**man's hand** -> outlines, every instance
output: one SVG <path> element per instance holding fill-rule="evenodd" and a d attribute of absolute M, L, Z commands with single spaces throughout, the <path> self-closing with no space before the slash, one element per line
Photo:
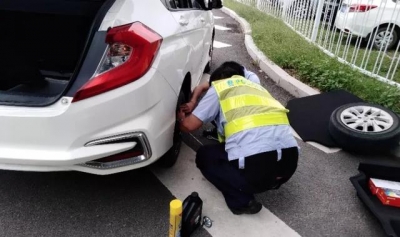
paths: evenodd
<path fill-rule="evenodd" d="M 182 105 L 181 106 L 180 108 L 186 113 L 191 113 L 195 108 L 197 103 L 200 96 L 209 89 L 209 85 L 208 82 L 205 82 L 199 85 L 195 88 L 191 97 L 190 102 L 187 103 Z"/>
<path fill-rule="evenodd" d="M 181 107 L 180 109 L 177 113 L 176 117 L 178 121 L 183 121 L 181 120 L 185 119 L 186 116 L 185 113 Z"/>
<path fill-rule="evenodd" d="M 195 106 L 196 103 L 194 101 L 190 101 L 190 102 L 184 104 L 180 107 L 183 112 L 186 113 L 190 113 L 194 110 Z"/>
<path fill-rule="evenodd" d="M 186 117 L 186 115 L 182 108 L 177 113 L 176 117 L 178 121 L 180 124 L 180 130 L 184 132 L 190 132 L 195 130 L 201 127 L 203 123 L 202 122 L 202 121 L 192 114 L 191 114 Z"/>

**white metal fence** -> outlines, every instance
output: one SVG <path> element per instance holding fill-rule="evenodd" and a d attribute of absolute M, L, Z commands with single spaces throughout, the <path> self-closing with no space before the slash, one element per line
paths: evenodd
<path fill-rule="evenodd" d="M 267 14 L 283 20 L 287 25 L 308 40 L 314 43 L 330 56 L 335 57 L 341 62 L 348 64 L 368 75 L 390 84 L 400 86 L 400 72 L 398 68 L 400 60 L 399 46 L 400 34 L 400 0 L 234 0 L 249 5 L 262 11 Z"/>

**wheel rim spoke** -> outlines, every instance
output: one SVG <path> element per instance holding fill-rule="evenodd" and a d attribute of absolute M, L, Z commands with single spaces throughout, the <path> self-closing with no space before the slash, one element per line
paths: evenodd
<path fill-rule="evenodd" d="M 379 116 L 375 117 L 376 120 L 387 123 L 391 123 L 392 119 L 390 116 L 384 115 L 380 115 L 382 116 L 377 117 Z"/>
<path fill-rule="evenodd" d="M 368 132 L 368 124 L 369 126 L 368 122 L 363 122 L 362 127 L 363 127 L 362 131 L 363 129 L 363 132 Z"/>
<path fill-rule="evenodd" d="M 384 130 L 379 126 L 378 125 L 376 121 L 373 121 L 372 124 L 375 132 L 380 132 Z"/>
<path fill-rule="evenodd" d="M 377 110 L 371 114 L 371 118 L 372 116 L 375 117 L 376 117 L 380 115 L 381 114 L 381 110 Z"/>
<path fill-rule="evenodd" d="M 362 114 L 356 109 L 358 108 L 351 108 L 350 111 L 351 112 L 355 113 L 358 117 L 359 116 Z"/>
<path fill-rule="evenodd" d="M 348 126 L 354 129 L 358 130 L 357 127 L 361 127 L 359 126 L 363 125 L 364 122 L 362 121 L 357 120 L 358 122 L 352 124 L 348 124 Z"/>
<path fill-rule="evenodd" d="M 382 121 L 376 120 L 375 121 L 376 124 L 384 127 L 385 129 L 389 126 L 391 126 L 387 123 Z"/>
<path fill-rule="evenodd" d="M 365 118 L 367 113 L 372 111 L 372 108 L 368 107 L 363 107 L 362 110 L 361 116 L 362 114 Z"/>
<path fill-rule="evenodd" d="M 345 116 L 343 117 L 351 117 L 352 119 L 356 119 L 357 121 L 358 117 L 352 113 L 348 112 L 349 111 L 345 111 L 341 114 Z"/>
<path fill-rule="evenodd" d="M 358 118 L 352 118 L 348 119 L 343 119 L 343 122 L 344 120 L 346 124 L 351 124 L 359 120 Z"/>

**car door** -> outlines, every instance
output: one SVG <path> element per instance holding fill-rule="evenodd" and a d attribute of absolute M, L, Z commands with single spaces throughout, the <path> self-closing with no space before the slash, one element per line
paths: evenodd
<path fill-rule="evenodd" d="M 194 4 L 195 0 L 171 0 L 169 3 L 175 7 L 171 12 L 174 17 L 180 26 L 179 34 L 184 40 L 191 48 L 191 52 L 187 59 L 187 62 L 190 66 L 192 77 L 192 86 L 196 85 L 202 75 L 203 70 L 202 65 L 203 65 L 204 45 L 204 40 L 206 32 L 204 27 L 205 23 L 204 14 L 205 11 L 199 6 L 196 4 Z"/>
<path fill-rule="evenodd" d="M 213 14 L 211 10 L 203 10 L 205 9 L 200 7 L 200 3 L 203 4 L 203 7 L 208 7 L 205 2 L 207 2 L 204 0 L 192 0 L 193 4 L 197 4 L 197 5 L 201 10 L 201 15 L 200 20 L 202 23 L 204 37 L 203 35 L 203 41 L 202 64 L 201 64 L 203 69 L 209 61 L 210 59 L 210 51 L 212 42 L 214 27 L 214 18 Z M 211 1 L 209 5 L 212 5 Z"/>
<path fill-rule="evenodd" d="M 209 59 L 210 46 L 211 46 L 214 27 L 214 19 L 213 14 L 211 10 L 206 10 L 203 8 L 210 7 L 205 4 L 206 0 L 191 0 L 193 7 L 197 10 L 201 12 L 200 20 L 203 32 L 203 38 L 202 42 L 203 46 L 202 57 L 202 68 L 204 68 L 208 62 L 210 58 Z M 212 6 L 211 2 L 210 3 Z"/>

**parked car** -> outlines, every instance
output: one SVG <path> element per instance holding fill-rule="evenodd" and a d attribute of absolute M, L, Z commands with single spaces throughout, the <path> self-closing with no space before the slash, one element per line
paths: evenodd
<path fill-rule="evenodd" d="M 313 14 L 312 14 L 314 9 L 315 11 L 318 1 L 316 0 L 261 0 L 266 4 L 271 5 L 274 9 L 278 9 L 285 13 L 287 17 L 291 17 L 295 18 L 300 19 L 310 18 Z"/>
<path fill-rule="evenodd" d="M 335 27 L 335 23 L 338 11 L 339 11 L 340 7 L 340 0 L 326 0 L 324 5 L 322 14 L 321 21 L 328 25 L 331 30 Z"/>
<path fill-rule="evenodd" d="M 269 3 L 272 4 L 274 8 L 280 9 L 286 13 L 286 15 L 297 19 L 314 19 L 316 14 L 317 8 L 319 1 L 317 0 L 265 0 Z M 324 0 L 323 10 L 321 14 L 321 20 L 327 24 L 331 23 L 332 29 L 335 21 L 336 13 L 339 8 L 340 0 Z M 332 20 L 329 19 L 332 18 Z"/>
<path fill-rule="evenodd" d="M 335 22 L 337 28 L 346 33 L 361 37 L 367 40 L 371 39 L 373 46 L 378 49 L 387 47 L 389 49 L 396 47 L 399 41 L 400 33 L 400 17 L 398 17 L 400 6 L 393 0 L 388 0 L 386 4 L 379 0 L 344 0 L 340 10 L 337 16 L 336 23 Z"/>
<path fill-rule="evenodd" d="M 210 0 L 182 0 L 178 1 L 160 0 L 0 0 L 0 132 L 0 170 L 50 171 L 73 170 L 102 175 L 115 173 L 143 167 L 159 160 L 161 164 L 168 167 L 174 165 L 180 150 L 181 139 L 176 120 L 176 109 L 189 98 L 192 89 L 199 83 L 204 70 L 209 70 L 213 49 L 214 23 Z M 219 0 L 213 0 L 213 5 L 221 5 Z"/>

